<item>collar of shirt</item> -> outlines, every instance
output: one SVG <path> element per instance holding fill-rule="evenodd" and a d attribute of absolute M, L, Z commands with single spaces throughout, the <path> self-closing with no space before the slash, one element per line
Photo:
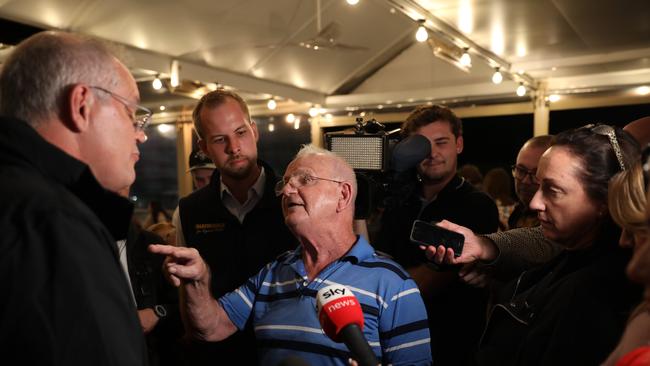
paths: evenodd
<path fill-rule="evenodd" d="M 373 256 L 375 251 L 374 249 L 363 236 L 357 236 L 357 240 L 350 250 L 340 258 L 337 261 L 349 261 L 355 263 L 359 263 Z M 281 262 L 281 264 L 295 266 L 299 263 L 302 268 L 304 268 L 302 260 L 302 246 L 300 245 L 285 258 Z"/>
<path fill-rule="evenodd" d="M 242 222 L 246 214 L 251 211 L 253 207 L 257 204 L 263 195 L 266 179 L 266 174 L 263 165 L 260 170 L 260 174 L 258 178 L 248 191 L 246 203 L 240 204 L 238 200 L 233 196 L 228 187 L 224 184 L 222 179 L 220 177 L 220 193 L 223 204 L 228 210 Z"/>

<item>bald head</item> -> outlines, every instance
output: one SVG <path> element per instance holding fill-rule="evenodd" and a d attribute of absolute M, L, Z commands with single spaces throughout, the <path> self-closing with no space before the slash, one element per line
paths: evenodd
<path fill-rule="evenodd" d="M 514 170 L 516 195 L 523 204 L 528 205 L 532 199 L 539 186 L 534 176 L 536 172 L 539 160 L 541 156 L 551 145 L 554 137 L 550 135 L 543 135 L 534 137 L 526 141 L 518 153 L 516 163 Z"/>
<path fill-rule="evenodd" d="M 302 147 L 296 155 L 294 161 L 307 157 L 314 157 L 320 160 L 327 168 L 332 177 L 336 180 L 349 182 L 352 186 L 353 200 L 356 198 L 357 188 L 356 176 L 352 167 L 348 164 L 346 160 L 333 152 L 309 144 Z"/>

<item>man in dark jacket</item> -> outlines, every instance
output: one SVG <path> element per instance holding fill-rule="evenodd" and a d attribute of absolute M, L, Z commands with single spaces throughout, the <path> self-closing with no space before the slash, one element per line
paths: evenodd
<path fill-rule="evenodd" d="M 212 295 L 217 298 L 235 289 L 282 253 L 296 247 L 297 243 L 285 225 L 279 200 L 275 195 L 274 189 L 277 179 L 271 168 L 257 158 L 257 142 L 259 135 L 255 123 L 251 120 L 247 105 L 240 96 L 230 91 L 219 89 L 203 96 L 193 111 L 194 126 L 199 138 L 199 147 L 217 166 L 209 184 L 179 201 L 179 216 L 175 221 L 178 244 L 196 248 L 209 266 L 214 280 L 211 284 Z M 254 335 L 250 332 L 237 334 L 219 343 L 200 345 L 189 352 L 192 364 L 213 365 L 225 362 L 224 354 L 237 354 L 239 364 L 257 364 L 256 353 L 251 351 L 255 342 Z"/>
<path fill-rule="evenodd" d="M 382 218 L 381 230 L 377 240 L 377 249 L 393 256 L 398 263 L 405 267 L 418 285 L 429 314 L 448 314 L 443 318 L 435 316 L 436 322 L 430 322 L 431 342 L 433 361 L 442 365 L 458 365 L 464 363 L 470 349 L 476 346 L 484 323 L 487 303 L 487 293 L 482 289 L 473 288 L 458 279 L 459 267 L 433 268 L 432 264 L 427 263 L 423 251 L 409 239 L 414 220 L 422 220 L 428 222 L 455 219 L 481 233 L 488 233 L 498 230 L 498 213 L 495 203 L 484 193 L 479 191 L 457 175 L 457 156 L 463 149 L 462 122 L 449 108 L 435 105 L 419 107 L 410 114 L 401 129 L 404 135 L 420 134 L 428 138 L 431 144 L 431 153 L 411 172 L 413 176 L 388 206 Z M 464 314 L 459 319 L 455 314 Z"/>
<path fill-rule="evenodd" d="M 139 95 L 135 81 L 125 66 L 98 41 L 67 33 L 45 32 L 31 37 L 19 45 L 4 64 L 0 78 L 0 185 L 1 207 L 0 224 L 3 234 L 0 240 L 0 293 L 4 294 L 0 307 L 0 341 L 3 359 L 31 365 L 145 365 L 146 350 L 133 299 L 117 256 L 116 240 L 125 239 L 132 212 L 132 205 L 114 192 L 133 183 L 135 176 L 134 165 L 139 156 L 137 145 L 146 139 L 143 129 L 152 114 L 138 105 Z"/>

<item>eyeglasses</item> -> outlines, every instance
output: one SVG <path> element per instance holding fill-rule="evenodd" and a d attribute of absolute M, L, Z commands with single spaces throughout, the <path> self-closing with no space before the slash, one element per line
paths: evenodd
<path fill-rule="evenodd" d="M 613 149 L 622 171 L 626 169 L 621 149 L 617 139 L 615 131 L 613 127 L 608 125 L 600 124 L 590 124 L 583 127 L 585 128 L 589 128 L 590 131 L 595 133 L 601 135 L 607 136 Z"/>
<path fill-rule="evenodd" d="M 518 165 L 512 165 L 511 167 L 512 169 L 512 173 L 515 179 L 522 181 L 528 176 L 530 177 L 531 182 L 535 183 L 539 183 L 538 182 L 536 175 L 536 169 L 530 170 L 527 169 Z"/>
<path fill-rule="evenodd" d="M 152 116 L 152 111 L 147 108 L 131 102 L 122 96 L 118 95 L 111 91 L 101 87 L 95 86 L 90 86 L 90 88 L 98 90 L 108 94 L 115 99 L 124 105 L 127 109 L 131 115 L 132 120 L 134 128 L 138 131 L 143 131 L 147 126 Z"/>
<path fill-rule="evenodd" d="M 286 184 L 290 184 L 297 189 L 302 187 L 311 185 L 315 184 L 318 180 L 333 182 L 339 184 L 345 182 L 331 179 L 318 177 L 305 173 L 300 173 L 287 177 L 283 178 L 283 180 L 278 181 L 275 187 L 276 196 L 282 196 L 284 188 Z"/>

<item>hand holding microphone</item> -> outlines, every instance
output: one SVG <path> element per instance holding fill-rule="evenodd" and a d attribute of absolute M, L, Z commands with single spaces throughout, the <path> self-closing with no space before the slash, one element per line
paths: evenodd
<path fill-rule="evenodd" d="M 319 290 L 317 294 L 317 310 L 320 323 L 326 335 L 336 342 L 341 342 L 345 343 L 359 366 L 377 366 L 379 362 L 364 336 L 362 332 L 364 320 L 360 304 L 350 289 L 341 285 L 330 285 Z"/>

